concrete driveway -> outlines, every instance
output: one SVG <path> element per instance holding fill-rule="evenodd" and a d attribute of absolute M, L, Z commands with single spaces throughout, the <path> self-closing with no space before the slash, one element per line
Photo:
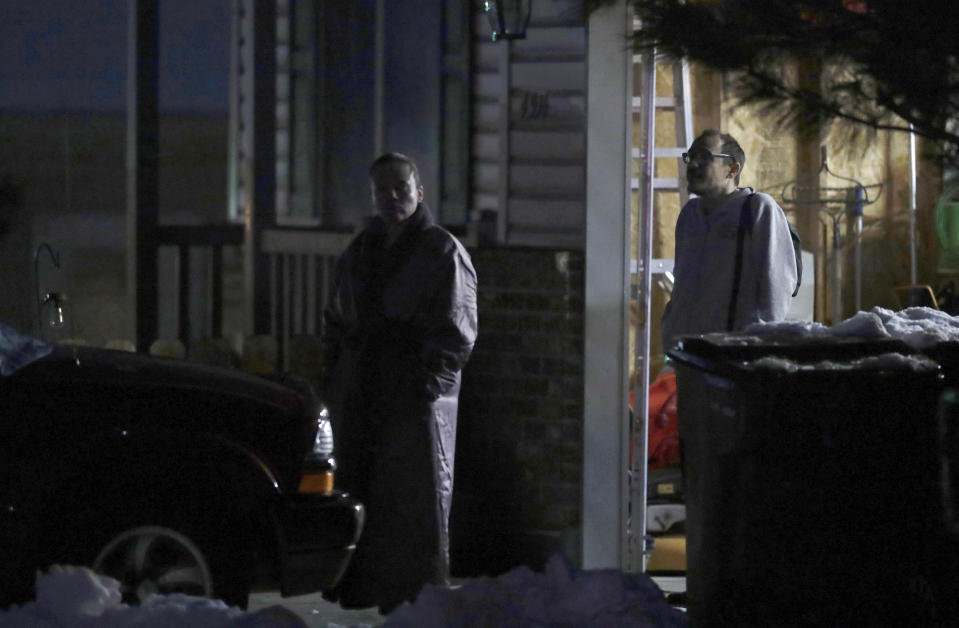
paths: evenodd
<path fill-rule="evenodd" d="M 363 628 L 381 625 L 386 618 L 380 615 L 375 608 L 359 610 L 345 610 L 323 599 L 319 593 L 295 597 L 281 598 L 278 592 L 259 592 L 250 595 L 248 611 L 252 612 L 275 605 L 280 605 L 294 612 L 310 628 Z M 652 578 L 664 593 L 682 592 L 686 590 L 686 580 L 684 576 L 652 576 Z M 455 586 L 463 584 L 466 580 L 455 580 Z"/>
<path fill-rule="evenodd" d="M 380 625 L 385 619 L 375 608 L 356 610 L 344 610 L 337 605 L 324 600 L 319 593 L 293 597 L 282 598 L 278 592 L 259 592 L 250 594 L 247 611 L 252 612 L 275 605 L 280 605 L 296 613 L 308 628 L 333 628 L 333 626 L 358 628 Z"/>

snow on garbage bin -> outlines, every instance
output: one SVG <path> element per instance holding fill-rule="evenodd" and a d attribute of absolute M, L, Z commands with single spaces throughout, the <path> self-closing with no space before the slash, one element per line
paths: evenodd
<path fill-rule="evenodd" d="M 687 590 L 689 617 L 692 626 L 873 625 L 924 625 L 955 611 L 950 579 L 954 542 L 944 531 L 938 483 L 936 404 L 942 384 L 939 365 L 899 340 L 823 336 L 753 336 L 743 333 L 686 337 L 668 354 L 677 369 L 680 435 L 683 442 L 687 500 Z"/>

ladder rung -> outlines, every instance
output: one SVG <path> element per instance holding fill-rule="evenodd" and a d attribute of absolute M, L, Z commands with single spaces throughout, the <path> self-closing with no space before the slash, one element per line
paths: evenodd
<path fill-rule="evenodd" d="M 679 190 L 678 178 L 653 178 L 653 190 Z M 640 188 L 639 178 L 631 178 L 631 189 L 636 190 Z"/>
<path fill-rule="evenodd" d="M 683 153 L 688 149 L 681 147 L 654 147 L 654 158 L 681 158 Z M 632 148 L 632 159 L 641 159 L 641 152 L 639 148 Z"/>
<path fill-rule="evenodd" d="M 654 100 L 654 107 L 658 109 L 676 109 L 676 97 L 666 96 L 664 97 L 656 97 Z M 640 112 L 642 109 L 642 96 L 634 96 L 632 99 L 632 107 L 634 112 Z"/>
<path fill-rule="evenodd" d="M 666 272 L 673 272 L 674 264 L 674 260 L 667 258 L 653 258 L 651 261 L 651 268 L 652 274 L 662 274 Z M 630 273 L 635 276 L 639 271 L 639 264 L 637 259 L 630 259 Z"/>
<path fill-rule="evenodd" d="M 661 158 L 681 158 L 683 154 L 688 150 L 684 147 L 654 147 L 654 157 Z"/>
<path fill-rule="evenodd" d="M 642 64 L 647 53 L 640 52 L 638 53 L 633 53 L 632 57 L 634 64 Z M 656 53 L 655 58 L 657 62 L 667 62 L 670 58 L 664 53 Z"/>
<path fill-rule="evenodd" d="M 679 190 L 679 185 L 678 178 L 653 178 L 653 189 L 666 189 Z"/>

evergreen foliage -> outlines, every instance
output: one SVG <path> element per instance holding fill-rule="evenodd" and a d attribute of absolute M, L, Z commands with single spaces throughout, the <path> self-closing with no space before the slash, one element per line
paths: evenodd
<path fill-rule="evenodd" d="M 946 156 L 959 163 L 959 127 L 954 120 L 959 110 L 959 7 L 949 0 L 925 0 L 918 2 L 888 0 L 631 0 L 642 25 L 633 42 L 638 51 L 654 46 L 657 51 L 694 60 L 719 71 L 728 72 L 739 103 L 755 105 L 778 116 L 781 122 L 808 131 L 818 131 L 840 121 L 854 134 L 882 129 L 908 131 L 911 122 L 917 134 L 939 141 Z M 610 4 L 612 0 L 585 0 L 588 11 Z M 785 70 L 799 60 L 799 73 Z"/>

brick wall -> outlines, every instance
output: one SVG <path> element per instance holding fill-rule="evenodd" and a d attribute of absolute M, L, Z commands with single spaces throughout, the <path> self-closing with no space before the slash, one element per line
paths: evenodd
<path fill-rule="evenodd" d="M 552 550 L 559 548 L 578 561 L 581 516 L 583 381 L 583 255 L 581 251 L 507 248 L 478 248 L 471 252 L 479 280 L 478 306 L 480 331 L 473 354 L 464 372 L 460 404 L 452 530 L 453 575 L 496 574 L 521 563 L 539 568 Z"/>

